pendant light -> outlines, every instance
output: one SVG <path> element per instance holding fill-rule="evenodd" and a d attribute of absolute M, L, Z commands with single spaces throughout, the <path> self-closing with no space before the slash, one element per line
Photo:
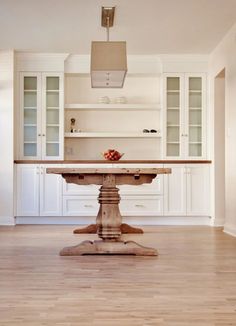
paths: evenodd
<path fill-rule="evenodd" d="M 109 41 L 109 28 L 113 26 L 114 21 L 115 7 L 102 7 L 102 17 L 101 26 L 106 27 L 107 33 L 107 41 L 92 41 L 91 52 L 91 84 L 92 88 L 122 88 L 124 84 L 124 81 L 127 71 L 126 41 Z"/>

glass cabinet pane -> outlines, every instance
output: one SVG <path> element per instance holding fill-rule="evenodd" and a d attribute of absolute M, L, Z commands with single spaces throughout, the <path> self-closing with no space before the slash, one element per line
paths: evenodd
<path fill-rule="evenodd" d="M 171 156 L 175 157 L 180 155 L 180 77 L 167 77 L 166 85 L 167 87 L 166 100 L 167 106 L 166 129 L 167 127 L 166 134 L 167 139 L 166 144 L 166 150 L 167 156 Z"/>
<path fill-rule="evenodd" d="M 202 113 L 202 77 L 189 77 L 188 82 L 188 105 L 189 103 L 188 112 L 188 156 L 198 157 L 202 156 Z"/>
<path fill-rule="evenodd" d="M 23 83 L 23 140 L 24 144 L 23 147 L 23 155 L 33 157 L 37 156 L 37 76 L 24 76 Z"/>
<path fill-rule="evenodd" d="M 60 106 L 59 99 L 60 101 L 59 94 L 59 77 L 46 77 L 46 156 L 59 156 L 59 143 L 60 139 L 59 132 L 60 131 L 59 124 L 59 104 Z"/>

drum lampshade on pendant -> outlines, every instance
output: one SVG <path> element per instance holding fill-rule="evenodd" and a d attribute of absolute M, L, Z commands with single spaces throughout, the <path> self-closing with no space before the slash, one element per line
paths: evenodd
<path fill-rule="evenodd" d="M 115 6 L 110 8 L 102 7 L 102 26 L 107 28 L 107 41 L 93 41 L 91 48 L 91 84 L 92 88 L 122 88 L 124 84 L 125 77 L 127 72 L 127 64 L 126 45 L 126 41 L 109 41 L 109 27 L 113 26 Z"/>

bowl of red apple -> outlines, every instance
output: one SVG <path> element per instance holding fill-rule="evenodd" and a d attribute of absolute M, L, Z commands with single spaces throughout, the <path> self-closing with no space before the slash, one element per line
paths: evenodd
<path fill-rule="evenodd" d="M 117 150 L 113 149 L 109 149 L 101 154 L 103 155 L 103 156 L 105 160 L 113 161 L 117 161 L 125 154 L 123 153 L 119 153 Z"/>

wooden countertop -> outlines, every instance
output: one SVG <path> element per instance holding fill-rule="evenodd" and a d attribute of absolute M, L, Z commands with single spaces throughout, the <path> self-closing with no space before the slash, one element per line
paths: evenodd
<path fill-rule="evenodd" d="M 118 161 L 96 160 L 15 160 L 14 163 L 19 164 L 130 164 L 182 164 L 209 164 L 213 162 L 210 160 L 122 160 Z"/>

